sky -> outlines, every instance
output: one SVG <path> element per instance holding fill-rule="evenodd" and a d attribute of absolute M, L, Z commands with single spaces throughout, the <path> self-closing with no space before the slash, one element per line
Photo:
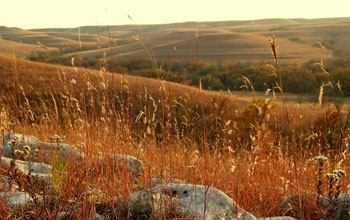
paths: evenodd
<path fill-rule="evenodd" d="M 248 20 L 268 18 L 313 18 L 336 17 L 350 17 L 350 0 L 235 0 L 129 0 L 2 0 L 0 8 L 0 26 L 17 27 L 25 29 L 37 28 L 70 27 L 74 27 L 90 25 L 110 25 L 135 24 L 156 24 L 171 23 L 191 21 L 211 21 L 234 20 Z M 128 19 L 129 14 L 133 20 Z"/>

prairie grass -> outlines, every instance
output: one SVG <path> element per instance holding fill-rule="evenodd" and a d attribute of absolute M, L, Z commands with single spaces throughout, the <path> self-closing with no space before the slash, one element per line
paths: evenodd
<path fill-rule="evenodd" d="M 313 206 L 303 206 L 301 195 L 310 192 L 318 193 L 327 196 L 328 184 L 318 184 L 328 182 L 325 176 L 319 176 L 319 168 L 312 158 L 321 155 L 327 156 L 330 160 L 322 166 L 323 173 L 338 169 L 344 169 L 346 173 L 350 173 L 348 121 L 343 109 L 331 106 L 317 107 L 301 106 L 295 108 L 286 102 L 283 107 L 269 98 L 250 100 L 153 79 L 114 74 L 103 71 L 96 71 L 73 67 L 66 67 L 36 63 L 12 58 L 0 57 L 0 127 L 2 136 L 9 131 L 33 135 L 45 141 L 55 134 L 65 137 L 65 142 L 76 146 L 86 154 L 86 161 L 81 164 L 71 163 L 61 164 L 54 160 L 49 163 L 54 166 L 54 191 L 46 184 L 24 176 L 12 176 L 26 191 L 40 195 L 42 199 L 34 200 L 34 206 L 24 207 L 11 215 L 6 202 L 0 201 L 0 217 L 11 219 L 58 219 L 58 212 L 67 212 L 72 219 L 91 219 L 96 209 L 104 211 L 115 219 L 136 218 L 140 217 L 113 198 L 125 199 L 131 192 L 150 187 L 151 177 L 159 177 L 164 179 L 177 178 L 189 183 L 210 185 L 222 190 L 235 200 L 244 209 L 260 217 L 281 215 L 280 205 L 282 198 L 291 195 L 298 195 L 297 205 L 300 211 L 293 214 L 300 219 L 318 219 L 320 211 Z M 100 156 L 110 155 L 115 153 L 131 155 L 144 161 L 144 174 L 137 179 L 127 172 L 115 172 L 111 166 L 104 170 L 99 167 Z M 339 184 L 339 192 L 350 192 L 350 179 L 346 175 Z M 0 167 L 0 175 L 9 173 L 8 169 Z M 170 216 L 154 216 L 159 219 L 166 219 Z M 92 188 L 97 193 L 88 193 Z"/>

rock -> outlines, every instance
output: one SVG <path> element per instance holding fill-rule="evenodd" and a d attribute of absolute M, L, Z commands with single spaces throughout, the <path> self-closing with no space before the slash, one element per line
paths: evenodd
<path fill-rule="evenodd" d="M 102 168 L 104 173 L 106 173 L 108 168 L 110 168 L 114 170 L 125 171 L 131 172 L 135 177 L 141 176 L 144 173 L 142 161 L 137 158 L 133 156 L 127 155 L 117 154 L 112 155 L 114 156 L 109 156 L 102 158 L 97 158 L 98 160 L 102 160 L 103 162 L 99 164 L 99 166 L 103 166 Z"/>
<path fill-rule="evenodd" d="M 246 211 L 238 207 L 235 201 L 220 190 L 215 188 L 202 185 L 184 184 L 173 184 L 169 184 L 154 186 L 153 192 L 157 194 L 164 194 L 170 197 L 172 201 L 178 205 L 177 209 L 181 212 L 188 217 L 195 218 L 199 218 L 203 219 L 205 217 L 206 220 L 212 220 L 216 219 L 221 220 L 235 219 L 246 220 L 256 220 L 257 218 L 253 215 Z M 236 214 L 236 210 L 238 211 Z"/>
<path fill-rule="evenodd" d="M 24 205 L 28 204 L 28 203 L 33 201 L 29 194 L 25 192 L 0 192 L 0 196 L 8 201 L 9 205 L 15 207 L 15 206 Z"/>
<path fill-rule="evenodd" d="M 31 172 L 31 174 L 35 176 L 35 175 L 43 177 L 44 174 L 47 175 L 51 172 L 52 168 L 51 166 L 46 164 L 34 162 L 23 161 L 19 160 L 15 160 L 15 165 L 18 170 L 24 174 L 27 175 Z M 0 162 L 4 167 L 9 168 L 11 167 L 11 161 L 13 161 L 13 159 L 4 157 L 1 157 Z"/>
<path fill-rule="evenodd" d="M 6 176 L 0 176 L 0 191 L 2 192 L 11 190 L 10 189 L 10 178 Z"/>
<path fill-rule="evenodd" d="M 93 220 L 105 220 L 110 219 L 102 215 L 95 213 L 92 219 Z"/>
<path fill-rule="evenodd" d="M 4 152 L 3 156 L 10 158 L 13 158 L 13 151 L 16 150 L 23 152 L 27 151 L 30 152 L 31 157 L 28 157 L 32 160 L 37 161 L 41 154 L 45 163 L 52 161 L 54 155 L 58 155 L 61 160 L 66 161 L 70 157 L 74 156 L 80 158 L 78 159 L 84 158 L 84 153 L 78 149 L 73 145 L 62 143 L 54 143 L 42 142 L 37 138 L 33 136 L 29 135 L 25 135 L 17 133 L 13 133 L 11 134 L 9 133 L 5 135 L 5 139 Z M 26 146 L 30 147 L 26 149 Z"/>
<path fill-rule="evenodd" d="M 299 209 L 299 198 L 296 194 L 296 196 L 291 196 L 283 198 L 280 205 L 280 215 L 286 215 L 294 217 L 299 217 L 300 210 Z M 309 193 L 301 195 L 302 209 L 304 210 L 308 209 L 309 210 L 317 210 L 318 208 L 316 207 L 317 195 L 316 193 Z M 329 204 L 329 202 L 328 198 L 321 196 L 320 197 L 320 204 L 322 209 L 326 208 Z M 315 213 L 316 216 L 313 217 L 317 217 L 317 214 Z"/>
<path fill-rule="evenodd" d="M 341 193 L 337 199 L 333 198 L 331 200 L 329 204 L 330 205 L 325 208 L 324 217 L 325 219 L 329 219 L 331 220 L 333 219 L 350 220 L 350 194 L 345 194 Z"/>
<path fill-rule="evenodd" d="M 133 156 L 128 155 L 116 154 L 113 157 L 113 159 L 114 163 L 118 163 L 119 167 L 122 167 L 122 169 L 126 169 L 130 171 L 136 176 L 142 175 L 144 173 L 142 161 L 137 158 Z"/>
<path fill-rule="evenodd" d="M 151 181 L 153 186 L 161 184 L 169 184 L 167 183 L 179 184 L 184 183 L 183 181 L 175 178 L 168 179 L 158 178 L 151 178 Z"/>
<path fill-rule="evenodd" d="M 61 212 L 57 214 L 57 219 L 62 220 L 69 219 L 73 219 L 73 216 L 70 216 L 70 214 L 66 212 Z M 99 214 L 95 213 L 92 219 L 93 220 L 108 220 L 109 218 Z"/>
<path fill-rule="evenodd" d="M 40 145 L 39 149 L 43 151 L 44 159 L 44 161 L 48 162 L 52 159 L 51 156 L 54 155 L 58 155 L 61 161 L 65 161 L 69 158 L 80 159 L 86 158 L 83 152 L 79 150 L 73 145 L 71 145 L 63 143 L 57 143 L 59 144 L 53 143 L 48 143 L 44 142 Z"/>
<path fill-rule="evenodd" d="M 168 201 L 170 201 L 170 197 L 164 194 L 158 192 L 154 192 L 151 195 L 151 191 L 147 189 L 143 189 L 145 190 L 138 191 L 131 194 L 130 198 L 128 198 L 127 202 L 130 209 L 131 214 L 133 218 L 138 219 L 142 216 L 143 217 L 147 216 L 151 218 L 153 212 L 152 203 L 152 199 L 153 201 L 153 205 L 155 212 L 157 216 L 164 216 L 164 212 L 167 205 Z M 119 202 L 123 200 L 120 198 L 116 198 L 114 202 Z"/>
<path fill-rule="evenodd" d="M 133 216 L 137 218 L 140 216 L 152 216 L 152 207 L 151 192 L 148 190 L 143 190 L 139 191 L 132 193 L 129 199 L 132 217 Z M 159 207 L 155 208 L 157 210 L 158 208 Z"/>
<path fill-rule="evenodd" d="M 68 213 L 66 212 L 61 212 L 57 214 L 57 219 L 62 220 L 66 219 L 64 218 L 69 218 Z"/>
<path fill-rule="evenodd" d="M 19 189 L 19 187 L 16 183 L 12 183 L 10 178 L 6 176 L 0 176 L 0 192 L 3 192 L 14 191 L 18 189 Z"/>
<path fill-rule="evenodd" d="M 40 142 L 39 139 L 33 136 L 29 135 L 25 135 L 17 133 L 11 133 L 13 134 L 7 133 L 5 136 L 5 143 L 4 147 L 3 156 L 8 157 L 12 157 L 13 149 L 18 149 L 23 151 L 24 150 L 24 146 L 29 146 L 33 149 L 31 150 L 37 149 Z"/>

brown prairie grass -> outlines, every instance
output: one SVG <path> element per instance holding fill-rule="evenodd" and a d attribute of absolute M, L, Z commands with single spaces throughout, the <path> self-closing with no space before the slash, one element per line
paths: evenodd
<path fill-rule="evenodd" d="M 61 169 L 61 177 L 59 187 L 53 192 L 44 187 L 35 190 L 30 179 L 23 179 L 26 190 L 32 192 L 37 191 L 50 206 L 39 202 L 28 210 L 22 210 L 10 218 L 21 218 L 41 216 L 42 219 L 55 219 L 58 212 L 65 211 L 70 213 L 73 219 L 91 219 L 96 207 L 117 207 L 110 215 L 121 218 L 132 215 L 129 210 L 122 209 L 112 198 L 122 198 L 137 190 L 150 187 L 150 177 L 177 178 L 189 183 L 210 185 L 216 187 L 231 196 L 244 209 L 260 217 L 279 215 L 281 199 L 285 196 L 316 192 L 319 180 L 317 164 L 311 159 L 321 153 L 330 158 L 323 168 L 326 172 L 341 168 L 350 173 L 349 152 L 344 151 L 348 146 L 346 123 L 342 116 L 322 117 L 322 108 L 318 116 L 308 108 L 299 108 L 297 114 L 287 103 L 285 107 L 290 113 L 290 129 L 287 136 L 284 132 L 286 120 L 282 107 L 271 100 L 264 99 L 251 101 L 213 92 L 201 91 L 195 88 L 157 80 L 138 77 L 114 75 L 115 85 L 110 73 L 81 69 L 42 64 L 4 57 L 0 57 L 0 106 L 1 110 L 0 127 L 2 135 L 6 130 L 38 136 L 41 140 L 47 140 L 55 134 L 66 135 L 65 142 L 75 145 L 86 153 L 86 161 L 81 165 L 72 163 Z M 114 153 L 133 155 L 141 159 L 145 165 L 145 172 L 137 181 L 128 172 L 115 172 L 110 168 L 105 173 L 97 168 L 100 155 L 110 155 Z M 302 212 L 296 213 L 297 218 L 312 219 L 315 214 L 314 207 L 302 207 L 299 201 Z M 347 175 L 341 182 L 340 188 L 342 192 L 349 192 L 350 179 Z M 98 189 L 105 193 L 101 198 L 87 194 L 89 188 Z M 315 121 L 301 121 L 300 112 L 306 117 L 314 115 Z M 326 136 L 326 132 L 343 132 L 341 136 Z M 327 184 L 323 184 L 319 191 L 326 196 Z M 342 142 L 334 149 L 334 139 Z M 205 120 L 206 133 L 203 133 L 203 120 Z M 1 168 L 0 174 L 5 174 L 8 170 Z M 327 182 L 326 177 L 321 177 L 322 182 Z M 61 167 L 52 161 L 52 166 Z M 165 220 L 167 216 L 157 217 Z"/>

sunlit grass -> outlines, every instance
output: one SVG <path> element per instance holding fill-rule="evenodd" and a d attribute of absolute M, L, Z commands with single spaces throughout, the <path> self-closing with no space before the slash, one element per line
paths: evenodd
<path fill-rule="evenodd" d="M 201 184 L 213 186 L 223 191 L 235 200 L 243 208 L 259 217 L 280 215 L 280 203 L 283 197 L 291 195 L 300 195 L 309 192 L 317 192 L 318 181 L 327 182 L 326 177 L 318 177 L 319 167 L 312 159 L 321 154 L 330 158 L 323 168 L 327 172 L 342 168 L 346 173 L 350 172 L 348 145 L 347 121 L 342 111 L 330 106 L 328 113 L 319 108 L 310 110 L 309 106 L 294 108 L 286 101 L 285 106 L 289 113 L 288 130 L 286 116 L 281 105 L 268 98 L 253 100 L 233 97 L 227 94 L 203 91 L 198 89 L 173 83 L 139 77 L 112 75 L 106 72 L 42 64 L 1 57 L 0 66 L 0 109 L 0 127 L 2 135 L 10 131 L 37 136 L 44 141 L 49 141 L 49 137 L 57 134 L 65 137 L 64 141 L 81 149 L 87 155 L 83 163 L 70 163 L 63 165 L 53 159 L 50 164 L 54 166 L 54 191 L 47 185 L 34 185 L 35 181 L 19 175 L 18 182 L 22 183 L 26 191 L 38 193 L 44 197 L 45 204 L 39 202 L 34 206 L 18 211 L 14 217 L 23 218 L 30 216 L 53 219 L 61 211 L 71 212 L 75 219 L 91 219 L 97 207 L 117 207 L 115 212 L 109 214 L 114 217 L 124 218 L 130 215 L 130 210 L 123 209 L 113 198 L 125 199 L 131 192 L 150 187 L 151 177 L 157 177 L 166 179 L 177 178 L 187 183 Z M 134 156 L 143 161 L 145 173 L 137 178 L 129 172 L 117 172 L 111 167 L 101 168 L 101 159 L 111 154 L 125 154 Z M 315 215 L 314 207 L 303 207 L 303 213 L 296 213 L 296 217 L 303 215 L 310 218 Z M 346 175 L 340 183 L 340 191 L 349 192 L 350 178 Z M 319 191 L 326 195 L 328 185 L 323 183 Z M 8 217 L 8 208 L 3 204 L 1 215 Z M 88 193 L 90 189 L 101 190 L 104 194 Z M 1 167 L 0 174 L 6 174 L 8 170 Z M 329 136 L 327 132 L 333 132 L 340 135 Z M 305 118 L 313 117 L 313 120 L 304 120 L 300 114 Z M 301 207 L 299 200 L 297 205 Z"/>

